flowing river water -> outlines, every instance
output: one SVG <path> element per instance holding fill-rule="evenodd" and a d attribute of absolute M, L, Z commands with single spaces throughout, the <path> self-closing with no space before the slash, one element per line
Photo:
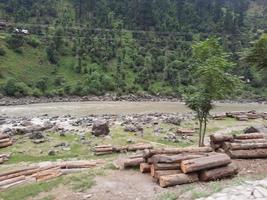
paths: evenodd
<path fill-rule="evenodd" d="M 61 115 L 85 116 L 87 115 L 94 114 L 98 115 L 103 114 L 130 114 L 153 113 L 157 112 L 164 113 L 185 113 L 191 111 L 183 103 L 179 102 L 118 102 L 101 102 L 99 101 L 95 102 L 89 101 L 91 102 L 67 102 L 35 104 L 12 106 L 0 106 L 0 115 L 15 116 L 22 116 L 33 117 L 45 114 L 47 114 L 52 116 Z M 267 112 L 267 104 L 249 103 L 244 104 L 232 103 L 217 103 L 213 111 L 214 112 L 218 113 L 230 111 L 244 111 L 255 110 L 259 112 Z"/>

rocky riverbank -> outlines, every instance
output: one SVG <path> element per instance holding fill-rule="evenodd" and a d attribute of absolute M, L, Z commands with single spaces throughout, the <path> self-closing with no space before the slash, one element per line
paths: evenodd
<path fill-rule="evenodd" d="M 111 94 L 107 94 L 103 96 L 82 96 L 84 97 L 76 96 L 66 96 L 44 97 L 31 97 L 33 96 L 26 97 L 22 97 L 18 98 L 12 97 L 0 96 L 0 106 L 22 105 L 34 104 L 41 103 L 64 102 L 76 102 L 97 101 L 118 101 L 139 102 L 161 102 L 165 101 L 172 102 L 180 102 L 183 100 L 179 97 L 171 96 L 156 96 L 147 94 L 139 95 L 129 94 L 131 95 L 125 95 L 119 96 Z M 242 99 L 238 100 L 226 100 L 218 101 L 218 103 L 237 103 L 241 104 L 248 103 L 252 103 L 267 104 L 267 101 L 263 99 L 251 99 L 253 100 L 245 99 Z"/>
<path fill-rule="evenodd" d="M 74 102 L 95 101 L 121 101 L 140 102 L 145 101 L 157 102 L 162 101 L 177 102 L 182 100 L 178 97 L 164 96 L 142 95 L 126 95 L 120 96 L 112 95 L 106 94 L 108 95 L 100 96 L 86 96 L 82 97 L 78 96 L 66 96 L 44 97 L 24 97 L 20 98 L 8 97 L 2 96 L 4 97 L 0 97 L 0 106 L 17 105 L 22 105 L 40 103 L 62 102 Z"/>

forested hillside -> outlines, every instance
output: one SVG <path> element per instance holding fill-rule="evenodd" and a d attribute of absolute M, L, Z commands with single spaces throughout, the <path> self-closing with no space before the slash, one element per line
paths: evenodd
<path fill-rule="evenodd" d="M 267 2 L 263 0 L 107 0 L 0 0 L 0 92 L 5 95 L 15 96 L 32 95 L 36 96 L 45 95 L 49 96 L 58 95 L 84 95 L 93 94 L 100 95 L 110 92 L 121 94 L 133 93 L 138 94 L 146 92 L 151 94 L 174 95 L 182 95 L 184 90 L 189 87 L 193 81 L 191 75 L 194 71 L 194 61 L 192 57 L 192 44 L 210 37 L 219 37 L 222 45 L 231 54 L 231 58 L 235 65 L 229 72 L 238 76 L 244 80 L 244 88 L 240 90 L 239 95 L 244 98 L 267 97 L 266 80 L 259 70 L 254 69 L 253 64 L 249 64 L 243 58 L 246 50 L 252 46 L 252 42 L 258 40 L 267 28 Z"/>

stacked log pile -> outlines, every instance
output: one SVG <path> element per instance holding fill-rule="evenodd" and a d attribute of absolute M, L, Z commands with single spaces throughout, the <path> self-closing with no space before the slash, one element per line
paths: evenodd
<path fill-rule="evenodd" d="M 100 161 L 65 161 L 67 162 L 45 164 L 44 166 L 38 165 L 33 166 L 2 173 L 0 173 L 0 191 L 14 186 L 29 183 L 49 180 L 58 177 L 62 175 L 67 174 L 68 170 L 79 170 L 83 169 L 96 167 L 98 164 L 102 164 L 104 162 Z"/>
<path fill-rule="evenodd" d="M 252 134 L 230 135 L 226 135 L 218 134 L 212 135 L 210 136 L 211 146 L 217 151 L 223 151 L 227 153 L 231 158 L 236 159 L 244 159 L 263 158 L 267 158 L 267 139 L 264 138 L 265 134 L 263 133 L 250 133 Z"/>
<path fill-rule="evenodd" d="M 238 173 L 238 169 L 235 165 L 231 163 L 231 158 L 225 154 L 212 152 L 212 149 L 209 147 L 204 147 L 200 148 L 173 148 L 153 149 L 144 151 L 143 156 L 139 155 L 134 157 L 121 159 L 115 164 L 119 164 L 121 169 L 132 167 L 140 167 L 141 173 L 150 173 L 154 181 L 158 183 L 162 187 L 168 187 L 182 184 L 186 184 L 195 182 L 200 181 L 206 181 L 217 180 L 223 178 L 232 176 Z"/>
<path fill-rule="evenodd" d="M 264 114 L 258 113 L 256 111 L 252 110 L 253 111 L 244 112 L 246 111 L 236 112 L 230 112 L 226 113 L 226 116 L 232 118 L 234 118 L 240 121 L 248 121 L 250 119 L 256 119 L 263 118 L 264 120 Z"/>
<path fill-rule="evenodd" d="M 124 146 L 118 147 L 110 145 L 102 145 L 94 147 L 94 151 L 95 155 L 99 156 L 102 155 L 106 155 L 114 153 L 125 152 L 133 152 L 141 150 L 149 149 L 153 149 L 153 146 L 150 144 L 138 143 L 140 144 L 136 144 Z"/>
<path fill-rule="evenodd" d="M 9 135 L 3 134 L 0 133 L 0 148 L 5 148 L 12 145 L 13 143 L 13 142 Z"/>

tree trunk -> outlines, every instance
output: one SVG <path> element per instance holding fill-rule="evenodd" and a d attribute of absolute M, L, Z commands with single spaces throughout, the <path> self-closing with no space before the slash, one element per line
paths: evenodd
<path fill-rule="evenodd" d="M 184 173 L 188 173 L 198 171 L 215 167 L 223 166 L 228 164 L 231 163 L 231 160 L 229 156 L 225 154 L 215 154 L 217 155 L 212 155 L 207 157 L 199 158 L 190 160 L 182 161 L 181 166 L 181 168 Z"/>
<path fill-rule="evenodd" d="M 205 117 L 204 120 L 204 129 L 202 135 L 201 146 L 205 146 L 204 143 L 206 133 L 207 125 L 207 117 Z"/>
<path fill-rule="evenodd" d="M 245 159 L 262 158 L 267 158 L 267 149 L 255 149 L 253 150 L 233 150 L 233 151 L 231 150 L 227 152 L 231 158 L 236 159 Z"/>
<path fill-rule="evenodd" d="M 239 140 L 248 139 L 264 139 L 264 134 L 262 133 L 252 133 L 248 134 L 236 135 L 234 135 L 234 139 L 241 139 Z"/>
<path fill-rule="evenodd" d="M 237 174 L 238 172 L 238 167 L 234 164 L 230 163 L 232 164 L 230 164 L 226 166 L 213 169 L 202 171 L 201 171 L 199 175 L 199 179 L 202 181 L 213 181 L 227 177 L 229 177 Z"/>
<path fill-rule="evenodd" d="M 141 163 L 144 163 L 145 161 L 145 159 L 143 158 L 136 158 L 132 159 L 126 159 L 122 162 L 122 166 L 124 169 L 130 167 L 139 167 Z"/>
<path fill-rule="evenodd" d="M 167 187 L 183 184 L 196 182 L 200 179 L 198 179 L 198 174 L 194 173 L 192 174 L 177 174 L 165 176 L 161 176 L 159 182 L 160 182 L 160 186 L 164 188 Z"/>
<path fill-rule="evenodd" d="M 183 172 L 180 170 L 158 170 L 154 171 L 154 172 L 152 176 L 153 177 L 156 179 L 158 179 L 162 176 L 172 175 L 176 174 L 180 174 Z"/>
<path fill-rule="evenodd" d="M 153 163 L 181 163 L 181 161 L 186 160 L 197 158 L 208 156 L 208 154 L 197 155 L 195 154 L 190 155 L 188 154 L 180 154 L 176 155 L 154 155 L 151 159 Z"/>
<path fill-rule="evenodd" d="M 200 118 L 199 120 L 199 124 L 200 122 L 199 127 L 199 147 L 201 147 L 201 143 L 202 133 L 202 122 L 203 122 Z"/>
<path fill-rule="evenodd" d="M 237 143 L 267 143 L 267 139 L 250 139 L 242 140 L 236 139 L 232 142 Z"/>
<path fill-rule="evenodd" d="M 141 173 L 150 173 L 151 171 L 151 165 L 150 165 L 146 163 L 141 163 L 140 165 L 140 169 Z"/>
<path fill-rule="evenodd" d="M 267 143 L 228 143 L 224 144 L 227 146 L 227 149 L 234 150 L 245 150 L 256 149 L 267 148 Z"/>
<path fill-rule="evenodd" d="M 156 149 L 146 150 L 143 152 L 143 156 L 146 158 L 149 158 L 153 156 L 153 155 L 164 154 L 171 155 L 175 154 L 190 153 L 194 153 L 198 154 L 203 153 L 208 153 L 213 151 L 214 150 L 210 147 L 189 147 L 187 148 L 166 148 Z"/>
<path fill-rule="evenodd" d="M 154 169 L 157 170 L 179 170 L 180 168 L 180 164 L 178 163 L 157 163 L 153 164 Z"/>

